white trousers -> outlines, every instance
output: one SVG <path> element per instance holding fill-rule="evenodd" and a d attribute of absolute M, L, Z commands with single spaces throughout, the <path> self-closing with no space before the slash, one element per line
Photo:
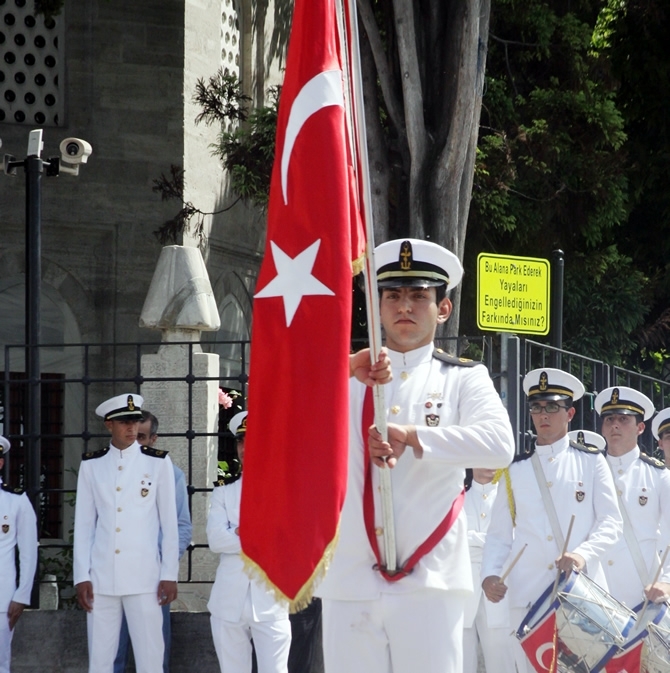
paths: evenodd
<path fill-rule="evenodd" d="M 8 616 L 6 612 L 0 612 L 0 673 L 10 673 L 11 651 L 11 644 L 13 633 L 9 628 Z"/>
<path fill-rule="evenodd" d="M 483 653 L 486 673 L 513 673 L 515 669 L 515 661 L 514 652 L 509 643 L 509 639 L 513 630 L 512 626 L 492 628 L 488 626 L 485 601 L 486 597 L 482 594 L 472 627 L 465 628 L 463 632 L 463 673 L 477 673 L 478 662 L 477 657 L 477 644 L 480 644 Z"/>
<path fill-rule="evenodd" d="M 379 599 L 367 601 L 340 601 L 323 599 L 323 642 L 326 673 L 462 673 L 463 615 L 466 596 L 459 593 L 426 589 L 422 591 L 403 594 L 383 594 Z"/>
<path fill-rule="evenodd" d="M 291 640 L 291 628 L 288 616 L 270 621 L 254 621 L 250 594 L 248 591 L 240 622 L 231 622 L 212 616 L 210 620 L 213 639 L 221 673 L 252 673 L 252 638 L 256 656 L 258 673 L 286 673 Z"/>
<path fill-rule="evenodd" d="M 113 665 L 117 651 L 122 618 L 125 612 L 134 654 L 137 673 L 163 673 L 163 663 L 164 643 L 162 631 L 162 611 L 155 592 L 151 593 L 121 596 L 94 594 L 93 610 L 87 614 L 88 647 L 89 651 L 89 673 L 113 673 Z"/>

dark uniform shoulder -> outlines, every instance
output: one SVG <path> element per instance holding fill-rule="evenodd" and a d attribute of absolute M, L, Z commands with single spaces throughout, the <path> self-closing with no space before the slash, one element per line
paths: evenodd
<path fill-rule="evenodd" d="M 109 451 L 109 446 L 103 448 L 96 451 L 89 451 L 82 454 L 82 460 L 89 460 L 99 458 L 105 456 Z"/>
<path fill-rule="evenodd" d="M 1 486 L 1 489 L 6 492 L 12 494 L 17 495 L 21 495 L 25 492 L 23 488 L 17 487 L 11 487 L 8 485 L 3 483 Z"/>
<path fill-rule="evenodd" d="M 146 446 L 141 446 L 141 452 L 146 455 L 157 458 L 163 459 L 168 455 L 168 451 Z"/>
<path fill-rule="evenodd" d="M 470 367 L 483 364 L 482 362 L 450 355 L 446 353 L 441 349 L 438 348 L 433 350 L 433 357 L 449 365 L 458 366 Z"/>
<path fill-rule="evenodd" d="M 587 446 L 574 441 L 570 440 L 569 444 L 572 448 L 577 450 L 583 452 L 594 455 L 600 454 L 600 450 L 596 447 L 592 446 Z"/>
<path fill-rule="evenodd" d="M 216 487 L 224 486 L 225 484 L 225 482 L 223 478 L 219 478 L 219 479 L 213 482 L 213 486 Z"/>
<path fill-rule="evenodd" d="M 639 458 L 644 462 L 658 469 L 665 469 L 665 464 L 657 458 L 650 456 L 642 451 L 641 450 Z"/>

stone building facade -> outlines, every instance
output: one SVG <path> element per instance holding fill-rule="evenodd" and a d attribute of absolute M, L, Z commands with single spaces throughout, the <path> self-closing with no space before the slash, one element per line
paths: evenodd
<path fill-rule="evenodd" d="M 62 440 L 59 451 L 60 488 L 72 488 L 82 446 L 80 435 L 83 424 L 95 436 L 100 430 L 92 413 L 95 398 L 121 391 L 132 383 L 95 383 L 85 388 L 66 382 L 85 375 L 97 379 L 119 379 L 133 374 L 135 363 L 113 344 L 160 341 L 160 333 L 139 327 L 138 321 L 161 248 L 152 232 L 180 209 L 176 201 L 162 203 L 152 184 L 174 164 L 185 169 L 184 199 L 206 213 L 202 238 L 188 231 L 178 243 L 201 247 L 221 319 L 221 328 L 205 340 L 242 340 L 250 338 L 252 296 L 263 248 L 266 215 L 235 200 L 219 161 L 210 151 L 220 129 L 194 122 L 199 110 L 193 99 L 197 79 L 213 76 L 221 66 L 237 74 L 254 105 L 263 105 L 268 88 L 281 80 L 281 57 L 287 40 L 286 2 L 233 0 L 66 0 L 61 14 L 50 21 L 32 15 L 33 0 L 0 0 L 0 152 L 26 158 L 29 130 L 43 128 L 43 158 L 59 156 L 59 145 L 66 136 L 86 139 L 94 150 L 78 176 L 42 177 L 42 344 L 42 372 L 63 381 L 58 411 Z M 23 343 L 24 335 L 25 259 L 25 181 L 21 168 L 15 178 L 0 174 L 0 346 Z M 240 357 L 228 346 L 204 347 L 219 354 L 221 377 L 236 375 Z M 1 368 L 19 378 L 24 369 L 22 349 L 11 349 Z M 72 520 L 64 506 L 54 534 L 65 539 Z M 3 402 L 5 418 L 10 416 L 9 401 Z"/>

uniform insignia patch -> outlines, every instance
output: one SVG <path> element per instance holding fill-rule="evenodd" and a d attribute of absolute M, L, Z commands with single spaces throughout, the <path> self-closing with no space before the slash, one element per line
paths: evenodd
<path fill-rule="evenodd" d="M 582 491 L 576 491 L 575 495 L 577 502 L 581 502 L 583 501 L 585 497 L 585 493 Z"/>
<path fill-rule="evenodd" d="M 11 527 L 7 524 L 3 524 L 2 526 L 2 530 L 5 534 L 9 532 L 10 528 Z"/>
<path fill-rule="evenodd" d="M 539 390 L 542 392 L 546 391 L 548 387 L 548 378 L 547 373 L 543 371 L 540 375 L 539 380 Z"/>
<path fill-rule="evenodd" d="M 129 411 L 135 411 L 135 407 L 133 397 L 132 395 L 129 395 L 127 399 L 127 406 Z"/>
<path fill-rule="evenodd" d="M 96 451 L 91 451 L 85 452 L 82 456 L 82 460 L 86 460 L 95 459 L 105 456 L 109 451 L 109 446 L 103 448 Z"/>
<path fill-rule="evenodd" d="M 141 495 L 142 497 L 146 497 L 148 495 L 149 491 L 150 490 L 146 488 L 142 488 L 141 491 Z"/>
<path fill-rule="evenodd" d="M 425 416 L 426 421 L 426 425 L 430 427 L 435 427 L 439 426 L 440 418 L 441 417 L 436 414 L 429 414 Z"/>
<path fill-rule="evenodd" d="M 648 497 L 646 496 L 639 496 L 639 503 L 641 506 L 645 506 L 646 505 L 648 501 Z"/>

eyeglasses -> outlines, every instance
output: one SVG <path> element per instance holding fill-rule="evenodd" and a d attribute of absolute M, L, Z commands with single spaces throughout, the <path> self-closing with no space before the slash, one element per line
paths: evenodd
<path fill-rule="evenodd" d="M 530 414 L 535 415 L 543 413 L 553 414 L 558 412 L 562 409 L 567 409 L 568 407 L 561 405 L 556 402 L 548 402 L 544 405 L 537 403 L 533 403 L 529 405 Z"/>

